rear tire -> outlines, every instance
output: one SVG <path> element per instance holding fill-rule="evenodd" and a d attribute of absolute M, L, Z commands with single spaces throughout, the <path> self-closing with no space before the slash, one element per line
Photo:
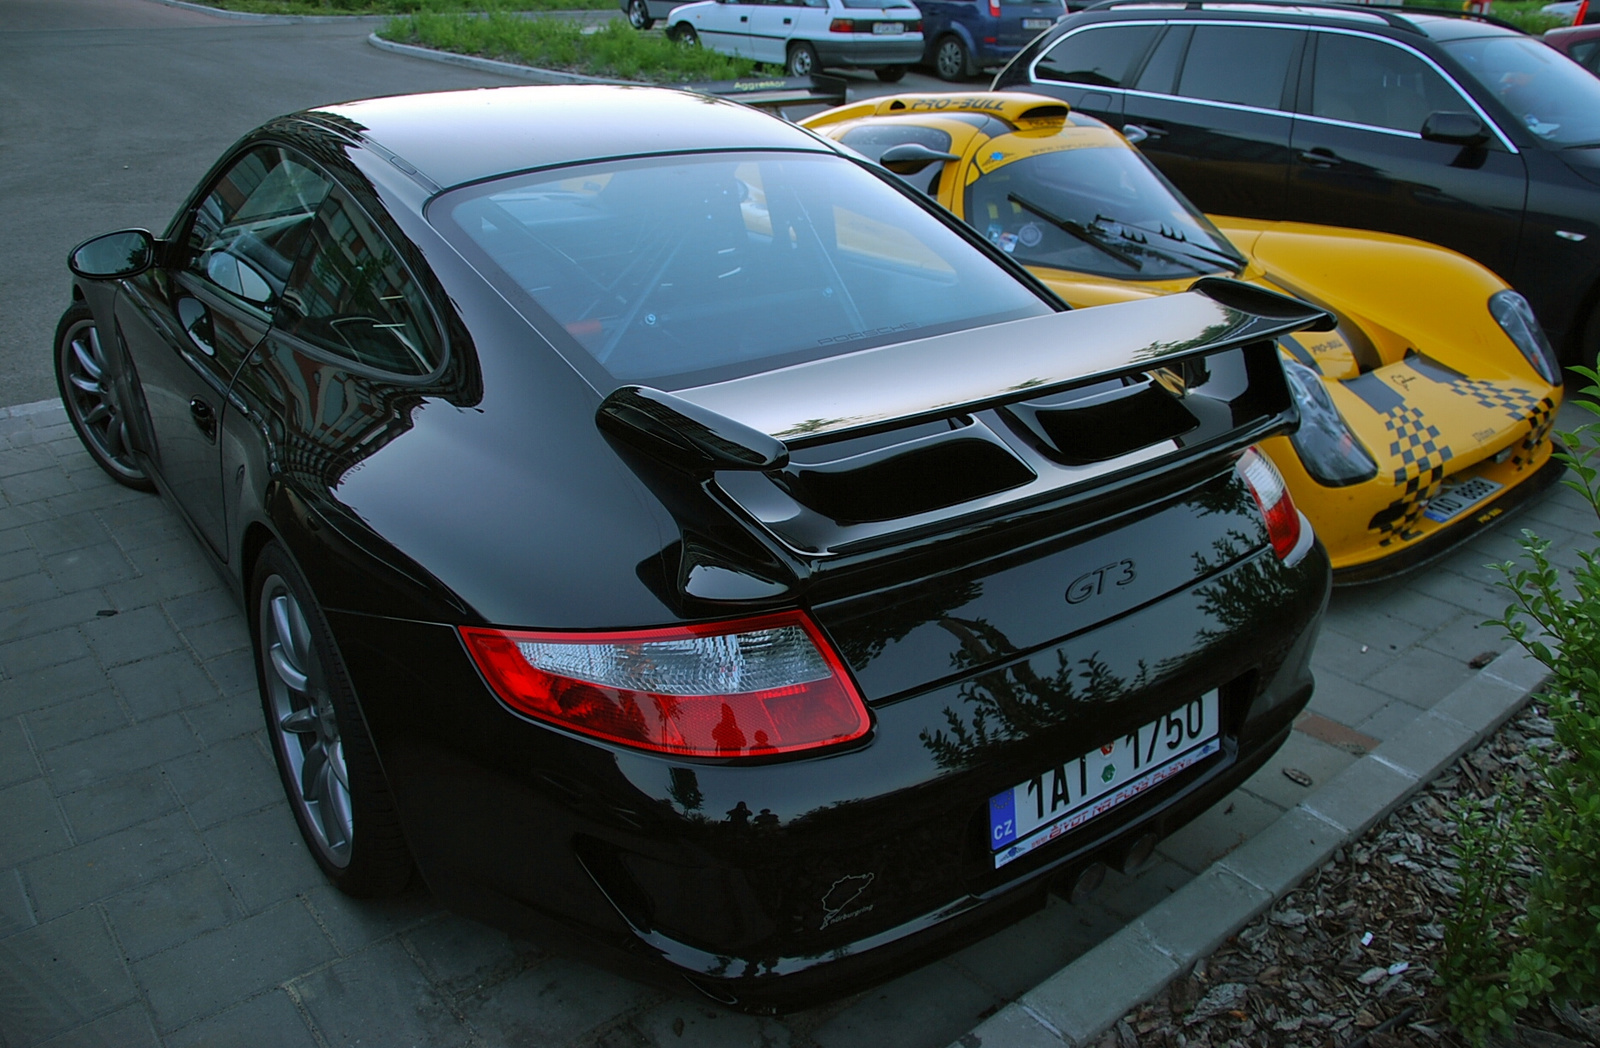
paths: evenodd
<path fill-rule="evenodd" d="M 683 46 L 690 47 L 699 47 L 698 33 L 689 23 L 680 23 L 670 29 L 668 34 L 671 39 Z"/>
<path fill-rule="evenodd" d="M 262 549 L 251 576 L 250 626 L 262 704 L 272 749 L 292 812 L 311 853 L 330 881 L 346 895 L 369 898 L 395 895 L 405 889 L 411 877 L 412 862 L 389 791 L 327 622 L 299 568 L 281 546 L 274 542 Z"/>
<path fill-rule="evenodd" d="M 630 0 L 627 10 L 627 17 L 630 24 L 635 30 L 644 31 L 651 29 L 654 24 L 654 19 L 650 17 L 644 0 Z"/>
<path fill-rule="evenodd" d="M 971 58 L 965 43 L 958 37 L 953 35 L 946 35 L 938 41 L 934 55 L 934 66 L 936 74 L 943 80 L 952 82 L 963 80 L 973 73 Z"/>
<path fill-rule="evenodd" d="M 54 367 L 58 389 L 71 424 L 91 457 L 113 480 L 132 489 L 149 492 L 156 488 L 132 454 L 126 413 L 107 371 L 107 355 L 91 311 L 85 303 L 75 302 L 62 314 L 55 335 Z"/>
<path fill-rule="evenodd" d="M 789 45 L 785 67 L 786 74 L 791 77 L 807 77 L 820 68 L 816 52 L 812 45 L 803 41 L 797 41 Z"/>
<path fill-rule="evenodd" d="M 903 66 L 886 66 L 875 70 L 876 77 L 882 82 L 893 83 L 900 81 L 905 76 L 907 69 Z"/>

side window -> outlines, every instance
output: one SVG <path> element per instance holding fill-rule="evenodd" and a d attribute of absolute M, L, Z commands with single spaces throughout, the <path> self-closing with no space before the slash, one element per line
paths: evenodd
<path fill-rule="evenodd" d="M 1600 74 L 1600 39 L 1584 41 L 1573 45 L 1569 53 L 1571 57 L 1581 65 L 1593 72 Z"/>
<path fill-rule="evenodd" d="M 330 181 L 279 146 L 253 149 L 235 162 L 198 206 L 189 230 L 186 268 L 223 290 L 258 305 L 271 305 L 282 294 L 295 258 L 304 242 L 312 217 L 328 193 Z"/>
<path fill-rule="evenodd" d="M 1192 32 L 1192 26 L 1172 26 L 1164 35 L 1133 86 L 1138 90 L 1161 94 L 1172 93 L 1182 58 Z"/>
<path fill-rule="evenodd" d="M 1438 110 L 1467 110 L 1467 104 L 1449 84 L 1414 53 L 1397 46 L 1369 38 L 1319 32 L 1311 99 L 1311 114 L 1320 117 L 1417 133 L 1428 115 Z"/>
<path fill-rule="evenodd" d="M 332 190 L 309 226 L 310 244 L 291 272 L 278 321 L 279 328 L 312 344 L 367 366 L 401 374 L 418 375 L 430 373 L 438 364 L 439 339 L 421 289 L 386 238 L 340 188 Z"/>
<path fill-rule="evenodd" d="M 1297 54 L 1303 30 L 1224 25 L 1196 26 L 1180 75 L 1178 94 L 1188 97 L 1272 109 L 1281 109 L 1288 72 Z"/>
<path fill-rule="evenodd" d="M 1120 86 L 1130 70 L 1142 56 L 1161 28 L 1159 24 L 1112 26 L 1085 30 L 1063 37 L 1038 60 L 1034 73 L 1035 79 L 1102 86 Z"/>

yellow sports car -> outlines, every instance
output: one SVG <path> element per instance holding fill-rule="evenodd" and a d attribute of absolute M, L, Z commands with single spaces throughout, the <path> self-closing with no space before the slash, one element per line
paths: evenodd
<path fill-rule="evenodd" d="M 1201 277 L 1224 273 L 1316 303 L 1339 317 L 1338 330 L 1282 340 L 1284 370 L 1303 414 L 1299 432 L 1263 444 L 1331 554 L 1336 582 L 1365 581 L 1394 574 L 1436 556 L 1556 481 L 1564 468 L 1551 455 L 1550 429 L 1561 398 L 1561 370 L 1525 299 L 1483 266 L 1446 249 L 1387 234 L 1297 223 L 1206 217 L 1175 190 L 1121 134 L 1053 99 L 1017 93 L 902 95 L 872 99 L 819 113 L 803 124 L 883 164 L 923 190 L 1077 307 L 1180 292 Z"/>

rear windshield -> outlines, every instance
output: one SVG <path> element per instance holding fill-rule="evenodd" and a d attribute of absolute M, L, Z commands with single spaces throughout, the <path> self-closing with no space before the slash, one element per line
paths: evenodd
<path fill-rule="evenodd" d="M 429 209 L 430 220 L 583 371 L 597 365 L 615 381 L 681 388 L 864 348 L 1050 312 L 1050 306 L 988 257 L 886 182 L 845 158 L 823 155 L 764 153 L 661 157 L 607 162 L 513 177 L 448 193 Z"/>

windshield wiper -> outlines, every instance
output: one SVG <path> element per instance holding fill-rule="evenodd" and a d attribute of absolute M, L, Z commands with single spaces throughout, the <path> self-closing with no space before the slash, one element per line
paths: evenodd
<path fill-rule="evenodd" d="M 1124 222 L 1101 215 L 1097 215 L 1097 221 L 1102 220 L 1147 233 L 1152 233 L 1164 239 L 1183 244 L 1193 250 L 1222 261 L 1225 267 L 1236 275 L 1245 268 L 1246 261 L 1239 255 L 1221 250 L 1190 240 L 1181 232 L 1172 232 L 1165 229 L 1154 229 L 1139 224 Z M 1180 252 L 1188 258 L 1198 258 L 1188 252 Z"/>
<path fill-rule="evenodd" d="M 1136 257 L 1107 240 L 1112 235 L 1103 230 L 1061 217 L 1013 193 L 1007 193 L 1007 199 L 1044 219 L 1062 230 L 1136 270 L 1143 270 L 1143 263 Z"/>

